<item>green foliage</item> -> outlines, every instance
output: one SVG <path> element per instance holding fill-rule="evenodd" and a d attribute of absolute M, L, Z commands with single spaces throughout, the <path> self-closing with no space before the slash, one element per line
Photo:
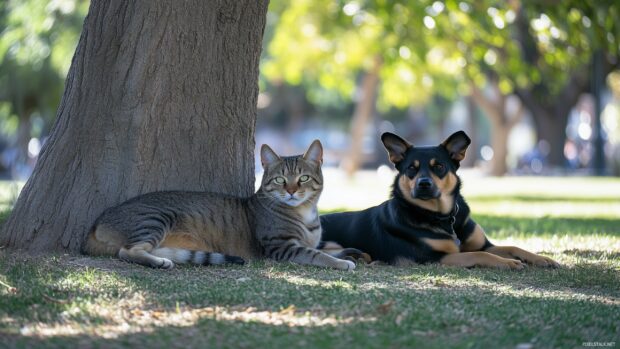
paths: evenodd
<path fill-rule="evenodd" d="M 483 1 L 409 1 L 363 0 L 342 1 L 320 0 L 300 0 L 291 2 L 272 1 L 271 14 L 278 17 L 274 36 L 269 45 L 262 72 L 268 80 L 284 80 L 292 85 L 305 84 L 310 91 L 318 89 L 335 91 L 346 98 L 353 99 L 359 75 L 370 70 L 378 58 L 382 63 L 380 74 L 382 82 L 379 94 L 379 106 L 385 110 L 388 106 L 402 107 L 426 103 L 435 93 L 450 99 L 460 94 L 466 94 L 472 82 L 482 87 L 491 77 L 503 93 L 508 94 L 516 87 L 527 87 L 544 81 L 549 87 L 549 94 L 557 93 L 573 72 L 585 69 L 594 50 L 601 49 L 609 56 L 617 59 L 620 46 L 620 26 L 617 19 L 620 15 L 620 4 L 612 1 L 554 1 L 532 2 L 487 0 Z"/>
<path fill-rule="evenodd" d="M 10 133 L 15 132 L 20 119 L 36 116 L 40 118 L 51 119 L 59 102 L 63 87 L 63 81 L 68 71 L 73 53 L 77 44 L 83 19 L 87 13 L 88 1 L 80 0 L 8 0 L 0 4 L 0 63 L 0 102 L 4 102 L 0 108 L 0 118 L 5 124 L 4 130 Z"/>
<path fill-rule="evenodd" d="M 392 32 L 394 28 L 414 40 L 422 34 L 416 31 L 411 31 L 407 24 L 412 18 L 419 17 L 423 7 L 416 4 L 416 11 L 397 3 L 385 2 L 375 8 L 367 8 L 357 2 L 349 2 L 325 0 L 317 1 L 303 0 L 289 3 L 279 15 L 278 22 L 274 37 L 268 46 L 269 56 L 263 64 L 262 72 L 270 80 L 282 79 L 293 85 L 304 84 L 312 89 L 324 89 L 336 91 L 347 98 L 352 98 L 355 91 L 356 81 L 360 73 L 371 69 L 378 59 L 383 62 L 380 72 L 383 84 L 380 100 L 383 104 L 404 107 L 409 104 L 409 94 L 403 95 L 402 91 L 407 91 L 415 82 L 424 80 L 424 73 L 416 63 L 421 60 L 416 51 L 412 51 L 403 46 L 400 52 L 395 48 L 404 45 L 403 38 Z M 416 96 L 421 101 L 430 96 L 421 90 Z M 405 60 L 396 58 L 400 55 L 406 55 L 412 59 Z M 275 8 L 283 8 L 276 3 Z"/>

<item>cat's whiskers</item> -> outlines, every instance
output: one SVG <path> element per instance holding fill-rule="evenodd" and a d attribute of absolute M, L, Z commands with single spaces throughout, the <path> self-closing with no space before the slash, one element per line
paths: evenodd
<path fill-rule="evenodd" d="M 262 200 L 259 200 L 264 207 L 268 209 L 272 209 L 280 203 L 282 202 L 278 200 L 273 196 L 268 194 L 261 190 L 256 193 L 256 197 L 262 199 Z M 263 200 L 268 200 L 266 202 Z"/>

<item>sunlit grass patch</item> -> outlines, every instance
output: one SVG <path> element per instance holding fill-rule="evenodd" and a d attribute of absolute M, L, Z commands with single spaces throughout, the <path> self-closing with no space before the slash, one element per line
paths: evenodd
<path fill-rule="evenodd" d="M 0 222 L 4 221 L 3 217 L 13 205 L 17 199 L 21 190 L 25 184 L 24 182 L 20 182 L 4 180 L 0 180 Z"/>
<path fill-rule="evenodd" d="M 467 200 L 474 213 L 510 217 L 515 216 L 520 217 L 527 216 L 533 218 L 559 217 L 568 218 L 574 217 L 591 218 L 616 218 L 620 212 L 620 200 L 585 201 L 581 200 L 571 201 L 571 198 L 560 200 L 546 200 L 538 201 L 532 197 L 528 197 L 533 200 L 514 200 L 510 197 L 504 198 L 496 198 L 496 200 L 489 200 L 489 197 L 479 202 L 476 198 Z"/>

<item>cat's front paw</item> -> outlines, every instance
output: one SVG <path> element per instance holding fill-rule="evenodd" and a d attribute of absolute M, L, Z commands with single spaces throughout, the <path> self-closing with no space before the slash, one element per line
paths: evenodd
<path fill-rule="evenodd" d="M 158 263 L 156 264 L 152 264 L 152 267 L 157 269 L 157 268 L 161 269 L 165 269 L 165 270 L 174 268 L 175 265 L 174 262 L 169 259 L 165 258 L 159 258 Z"/>
<path fill-rule="evenodd" d="M 338 265 L 337 268 L 343 270 L 347 270 L 347 271 L 355 269 L 356 265 L 354 262 L 347 260 L 341 260 Z"/>

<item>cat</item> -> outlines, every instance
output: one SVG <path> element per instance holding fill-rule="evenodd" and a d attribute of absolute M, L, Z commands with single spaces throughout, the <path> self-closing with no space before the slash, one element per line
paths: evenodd
<path fill-rule="evenodd" d="M 317 209 L 317 203 L 323 187 L 322 165 L 323 147 L 316 139 L 303 155 L 280 157 L 266 144 L 261 147 L 261 161 L 264 171 L 260 188 L 249 199 L 207 192 L 164 191 L 145 194 L 131 199 L 117 206 L 105 210 L 96 221 L 85 242 L 83 252 L 90 255 L 114 255 L 124 260 L 155 268 L 170 269 L 177 263 L 188 263 L 205 265 L 231 263 L 244 264 L 246 259 L 270 258 L 277 260 L 347 270 L 355 269 L 353 261 L 341 259 L 316 249 L 319 244 L 322 231 Z"/>

